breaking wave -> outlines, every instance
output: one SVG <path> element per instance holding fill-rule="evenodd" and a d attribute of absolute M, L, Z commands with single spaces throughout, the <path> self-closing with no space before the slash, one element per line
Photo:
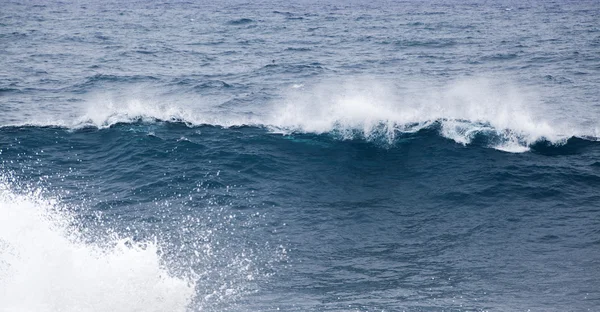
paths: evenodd
<path fill-rule="evenodd" d="M 526 152 L 534 145 L 542 141 L 557 145 L 564 144 L 569 138 L 579 138 L 595 141 L 599 136 L 599 128 L 583 127 L 570 121 L 558 120 L 532 95 L 523 95 L 518 88 L 489 79 L 475 79 L 459 81 L 440 87 L 422 87 L 414 83 L 394 84 L 363 78 L 350 80 L 329 80 L 307 87 L 301 84 L 294 84 L 278 99 L 256 104 L 244 112 L 225 110 L 217 105 L 208 105 L 199 101 L 164 99 L 130 99 L 126 97 L 97 99 L 89 102 L 82 112 L 67 118 L 54 118 L 50 121 L 32 121 L 24 124 L 36 126 L 55 126 L 76 129 L 89 127 L 106 128 L 123 123 L 152 122 L 180 122 L 192 127 L 208 125 L 224 127 L 251 126 L 266 128 L 277 133 L 309 133 L 316 134 L 331 133 L 342 139 L 363 138 L 367 140 L 382 140 L 393 143 L 398 135 L 435 127 L 439 134 L 460 144 L 469 145 L 483 136 L 488 138 L 489 147 L 510 152 Z"/>

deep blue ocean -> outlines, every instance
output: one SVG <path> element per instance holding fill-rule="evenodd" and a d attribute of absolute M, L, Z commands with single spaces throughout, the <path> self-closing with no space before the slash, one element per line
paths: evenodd
<path fill-rule="evenodd" d="M 596 1 L 484 1 L 352 0 L 250 1 L 22 1 L 0 0 L 0 312 L 176 311 L 600 311 L 600 3 Z"/>

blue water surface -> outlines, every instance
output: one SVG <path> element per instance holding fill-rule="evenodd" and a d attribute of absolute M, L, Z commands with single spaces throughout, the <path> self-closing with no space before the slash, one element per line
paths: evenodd
<path fill-rule="evenodd" d="M 92 1 L 3 2 L 0 18 L 0 227 L 17 230 L 0 232 L 0 279 L 8 311 L 139 311 L 597 311 L 600 307 L 600 70 L 600 5 L 595 1 L 502 1 L 355 1 L 227 2 L 141 1 L 96 3 Z M 47 246 L 60 245 L 53 235 L 106 251 L 89 257 L 113 264 L 101 274 L 81 266 L 78 252 L 61 253 L 60 247 L 40 250 L 36 240 Z M 148 246 L 155 246 L 161 272 L 154 293 L 123 285 L 156 274 L 152 269 L 112 278 L 110 272 L 135 272 L 146 265 Z M 67 289 L 99 289 L 108 280 L 127 301 L 115 308 L 109 296 L 83 297 Z M 186 282 L 193 292 L 181 305 L 165 307 L 149 302 L 174 302 L 179 289 L 162 280 L 167 275 Z M 28 254 L 60 260 L 61 265 L 39 266 L 27 278 L 15 267 L 28 261 Z M 124 248 L 141 257 L 118 263 L 122 254 L 108 251 L 124 237 Z M 40 209 L 50 232 L 42 232 L 30 216 L 16 212 Z M 46 295 L 54 287 L 69 300 Z"/>

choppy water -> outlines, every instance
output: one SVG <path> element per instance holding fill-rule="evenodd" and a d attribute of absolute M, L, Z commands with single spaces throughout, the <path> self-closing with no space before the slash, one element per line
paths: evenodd
<path fill-rule="evenodd" d="M 57 2 L 2 2 L 0 20 L 0 311 L 595 311 L 600 309 L 600 27 L 600 4 L 594 1 L 568 2 L 390 2 L 374 1 L 281 3 L 277 1 L 200 3 L 159 1 L 119 3 Z"/>

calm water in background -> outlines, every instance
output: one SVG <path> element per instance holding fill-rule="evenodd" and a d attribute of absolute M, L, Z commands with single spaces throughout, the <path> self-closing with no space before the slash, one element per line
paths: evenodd
<path fill-rule="evenodd" d="M 600 63 L 600 6 L 597 2 L 375 1 L 235 2 L 202 3 L 184 2 L 0 2 L 0 311 L 600 311 Z"/>

